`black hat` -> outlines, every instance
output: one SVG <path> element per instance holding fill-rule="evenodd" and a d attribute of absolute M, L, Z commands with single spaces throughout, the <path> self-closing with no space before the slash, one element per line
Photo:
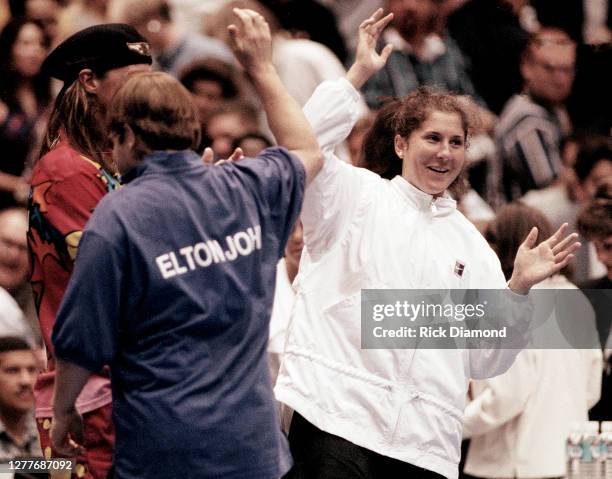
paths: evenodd
<path fill-rule="evenodd" d="M 152 60 L 148 43 L 133 27 L 123 24 L 103 24 L 90 27 L 80 31 L 71 36 L 55 48 L 47 57 L 42 66 L 42 71 L 48 75 L 64 81 L 66 85 L 74 81 L 82 69 L 89 68 L 97 74 L 102 74 L 109 70 L 135 64 L 151 64 Z"/>

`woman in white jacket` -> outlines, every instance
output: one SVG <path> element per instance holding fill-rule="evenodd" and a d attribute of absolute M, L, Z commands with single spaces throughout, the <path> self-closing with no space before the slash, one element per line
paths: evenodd
<path fill-rule="evenodd" d="M 305 246 L 296 283 L 297 295 L 275 392 L 278 400 L 296 410 L 289 435 L 295 462 L 290 478 L 352 478 L 457 476 L 462 414 L 469 377 L 483 378 L 502 373 L 511 365 L 518 351 L 495 348 L 473 350 L 361 349 L 360 292 L 367 288 L 441 288 L 507 288 L 498 260 L 476 228 L 457 211 L 455 202 L 446 191 L 464 168 L 469 121 L 460 101 L 453 96 L 429 91 L 415 93 L 397 103 L 395 113 L 384 120 L 393 126 L 392 134 L 377 139 L 392 146 L 392 156 L 383 160 L 400 165 L 400 174 L 389 181 L 372 172 L 336 160 L 332 148 L 345 139 L 355 122 L 359 96 L 356 89 L 383 65 L 391 49 L 387 46 L 379 56 L 374 49 L 379 33 L 391 18 L 378 11 L 361 25 L 357 59 L 344 80 L 322 83 L 304 109 L 326 155 L 325 165 L 306 192 L 302 215 Z M 563 238 L 564 227 L 534 249 L 537 230 L 532 231 L 518 252 L 514 274 L 509 283 L 508 301 L 520 304 L 531 286 L 565 266 L 578 246 L 573 235 Z"/>
<path fill-rule="evenodd" d="M 464 419 L 464 437 L 471 439 L 464 472 L 472 476 L 487 478 L 534 478 L 561 477 L 566 475 L 566 457 L 565 444 L 573 422 L 587 422 L 589 409 L 599 400 L 601 388 L 602 354 L 600 349 L 572 349 L 568 343 L 565 349 L 527 349 L 519 353 L 514 363 L 507 372 L 496 377 L 472 382 L 470 389 L 471 400 L 466 407 Z M 540 212 L 520 203 L 511 203 L 500 210 L 494 220 L 488 225 L 485 236 L 499 256 L 506 278 L 512 275 L 516 246 L 535 223 L 541 233 L 553 231 L 550 223 Z M 535 285 L 534 289 L 577 289 L 563 274 L 557 274 Z M 593 346 L 599 345 L 594 319 L 586 316 L 572 318 L 584 330 L 590 330 Z M 549 329 L 545 334 L 549 345 L 552 334 Z M 561 348 L 563 343 L 556 339 L 555 346 Z M 583 300 L 587 306 L 589 301 L 583 296 Z M 573 296 L 572 302 L 579 298 Z"/>

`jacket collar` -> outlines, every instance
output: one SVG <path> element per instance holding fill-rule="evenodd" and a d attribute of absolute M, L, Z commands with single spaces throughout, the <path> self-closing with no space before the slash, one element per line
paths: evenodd
<path fill-rule="evenodd" d="M 204 165 L 198 154 L 190 150 L 184 150 L 182 151 L 155 151 L 145 156 L 139 164 L 121 177 L 122 184 L 128 183 L 141 176 L 147 174 L 176 172 Z"/>
<path fill-rule="evenodd" d="M 456 202 L 446 190 L 443 196 L 435 198 L 431 195 L 420 190 L 411 184 L 400 175 L 398 175 L 391 180 L 391 185 L 410 205 L 418 210 L 425 212 L 430 212 L 434 216 L 444 216 L 450 214 L 456 210 Z"/>

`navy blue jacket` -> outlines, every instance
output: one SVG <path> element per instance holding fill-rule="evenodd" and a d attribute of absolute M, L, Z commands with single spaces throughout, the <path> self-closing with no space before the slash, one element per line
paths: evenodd
<path fill-rule="evenodd" d="M 204 166 L 195 152 L 154 152 L 126 176 L 127 186 L 107 196 L 97 205 L 80 243 L 74 271 L 55 326 L 53 340 L 57 357 L 97 372 L 107 363 L 111 367 L 114 421 L 116 428 L 115 468 L 117 478 L 279 478 L 292 465 L 287 444 L 279 426 L 266 359 L 269 320 L 274 291 L 276 265 L 301 207 L 305 177 L 300 161 L 281 148 L 266 149 L 259 157 L 212 167 Z"/>

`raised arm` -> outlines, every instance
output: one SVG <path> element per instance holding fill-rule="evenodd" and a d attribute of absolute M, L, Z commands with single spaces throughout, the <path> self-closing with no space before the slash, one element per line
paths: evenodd
<path fill-rule="evenodd" d="M 383 17 L 383 8 L 377 10 L 360 25 L 358 43 L 355 61 L 343 80 L 323 82 L 315 91 L 304 107 L 304 112 L 315 133 L 320 146 L 323 151 L 332 150 L 345 139 L 351 131 L 359 116 L 359 95 L 358 91 L 367 80 L 384 66 L 392 50 L 392 45 L 387 45 L 379 54 L 376 50 L 377 41 L 380 34 L 392 18 L 392 13 Z M 326 159 L 332 159 L 334 155 L 326 155 Z"/>
<path fill-rule="evenodd" d="M 379 36 L 393 18 L 393 14 L 391 13 L 383 17 L 383 9 L 379 7 L 369 18 L 362 22 L 359 28 L 359 35 L 355 61 L 346 74 L 346 78 L 356 89 L 360 89 L 370 77 L 378 72 L 385 64 L 393 48 L 391 44 L 386 45 L 380 53 L 377 53 L 376 47 Z"/>
<path fill-rule="evenodd" d="M 272 62 L 272 50 L 270 29 L 262 16 L 251 10 L 234 8 L 234 12 L 238 20 L 236 25 L 228 26 L 232 48 L 236 57 L 251 78 L 265 110 L 269 126 L 279 145 L 285 147 L 301 159 L 306 171 L 306 183 L 310 183 L 322 167 L 323 159 L 315 136 L 298 103 L 291 97 L 282 83 Z"/>

